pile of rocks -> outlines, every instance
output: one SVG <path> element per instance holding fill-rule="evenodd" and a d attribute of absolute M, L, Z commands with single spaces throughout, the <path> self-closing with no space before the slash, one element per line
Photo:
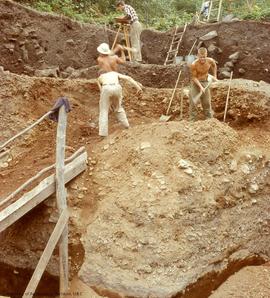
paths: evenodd
<path fill-rule="evenodd" d="M 220 78 L 230 78 L 231 73 L 234 69 L 235 66 L 238 61 L 240 56 L 240 52 L 235 52 L 229 56 L 229 61 L 226 62 L 223 67 L 219 68 L 219 74 Z M 244 74 L 245 72 L 245 70 L 241 68 L 238 70 L 240 74 Z"/>

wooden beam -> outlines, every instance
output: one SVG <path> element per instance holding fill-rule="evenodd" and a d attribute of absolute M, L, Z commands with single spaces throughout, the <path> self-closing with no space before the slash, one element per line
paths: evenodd
<path fill-rule="evenodd" d="M 7 197 L 3 200 L 0 201 L 0 207 L 9 203 L 17 194 L 23 190 L 33 182 L 39 178 L 45 173 L 50 170 L 55 168 L 55 164 L 45 168 L 35 175 L 28 180 L 12 193 Z M 73 155 L 66 159 L 65 162 L 67 163 L 73 160 L 83 152 L 85 151 L 85 147 L 81 147 L 80 149 L 76 151 Z"/>
<path fill-rule="evenodd" d="M 66 198 L 66 194 L 64 178 L 65 158 L 65 148 L 66 136 L 67 114 L 64 106 L 62 106 L 59 111 L 56 142 L 56 174 L 55 179 L 56 177 L 56 192 L 57 206 L 60 212 L 65 209 L 67 205 Z"/>
<path fill-rule="evenodd" d="M 15 202 L 0 212 L 0 233 L 19 219 L 24 215 L 35 207 L 50 196 L 56 191 L 55 180 L 55 173 L 39 183 L 34 189 L 24 195 L 19 199 Z M 65 166 L 65 184 L 71 180 L 85 170 L 87 166 L 86 164 L 87 160 L 87 152 L 84 152 L 70 163 Z"/>
<path fill-rule="evenodd" d="M 49 261 L 58 242 L 66 225 L 67 225 L 69 216 L 66 208 L 65 210 L 63 210 L 57 223 L 55 227 L 43 252 L 35 270 L 29 283 L 24 293 L 23 298 L 31 298 L 33 297 L 37 287 L 44 272 Z"/>
<path fill-rule="evenodd" d="M 226 121 L 226 117 L 228 108 L 230 93 L 231 88 L 231 84 L 233 75 L 233 71 L 231 71 L 230 76 L 229 85 L 227 93 L 225 107 L 223 120 L 224 122 Z"/>
<path fill-rule="evenodd" d="M 56 145 L 56 192 L 57 206 L 60 213 L 67 208 L 66 195 L 64 172 L 65 164 L 65 152 L 66 134 L 67 118 L 67 114 L 63 105 L 59 111 L 57 132 Z M 59 246 L 59 260 L 60 270 L 59 268 L 60 276 L 60 298 L 62 298 L 65 293 L 67 293 L 68 289 L 69 274 L 68 273 L 68 226 L 66 225 L 63 230 Z"/>

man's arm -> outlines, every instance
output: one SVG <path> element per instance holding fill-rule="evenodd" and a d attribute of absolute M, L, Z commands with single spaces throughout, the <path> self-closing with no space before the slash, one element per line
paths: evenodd
<path fill-rule="evenodd" d="M 131 17 L 128 15 L 126 15 L 122 17 L 115 18 L 115 21 L 118 23 L 127 24 L 131 23 L 130 22 Z"/>
<path fill-rule="evenodd" d="M 124 64 L 126 61 L 126 59 L 123 47 L 120 45 L 118 43 L 112 51 L 113 53 L 114 54 L 117 56 L 116 61 L 118 64 Z M 121 51 L 121 57 L 118 57 L 116 54 L 118 52 Z"/>
<path fill-rule="evenodd" d="M 122 79 L 126 80 L 128 81 L 136 87 L 138 91 L 142 91 L 142 84 L 139 84 L 141 83 L 135 81 L 134 79 L 129 76 L 121 74 L 118 74 L 119 78 Z"/>
<path fill-rule="evenodd" d="M 100 92 L 102 87 L 101 84 L 100 79 L 99 78 L 95 81 L 97 81 L 97 85 L 98 85 Z"/>
<path fill-rule="evenodd" d="M 103 61 L 101 57 L 98 57 L 97 59 L 97 63 L 100 69 L 103 69 L 104 64 Z"/>

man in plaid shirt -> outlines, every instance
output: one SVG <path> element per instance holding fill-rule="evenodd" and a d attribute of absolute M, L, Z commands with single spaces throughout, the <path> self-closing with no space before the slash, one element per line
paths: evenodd
<path fill-rule="evenodd" d="M 133 53 L 134 59 L 134 60 L 140 62 L 142 61 L 141 48 L 140 41 L 140 37 L 142 29 L 142 27 L 138 19 L 136 12 L 132 6 L 128 5 L 123 1 L 117 1 L 116 6 L 117 10 L 125 12 L 125 16 L 121 18 L 118 18 L 117 21 L 121 23 L 126 23 L 130 24 L 130 34 L 131 46 L 137 51 Z"/>

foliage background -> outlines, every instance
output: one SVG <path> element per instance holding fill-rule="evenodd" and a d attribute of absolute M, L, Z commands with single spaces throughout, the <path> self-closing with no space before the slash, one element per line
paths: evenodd
<path fill-rule="evenodd" d="M 144 26 L 154 28 L 158 30 L 166 30 L 176 25 L 181 25 L 192 20 L 195 13 L 200 11 L 202 0 L 126 0 L 126 3 L 132 5 L 136 10 Z M 41 11 L 62 14 L 75 19 L 79 21 L 100 24 L 105 24 L 113 26 L 115 17 L 120 14 L 115 11 L 115 0 L 16 0 L 16 1 L 34 8 Z M 252 19 L 257 20 L 270 21 L 270 0 L 223 0 L 223 14 L 233 14 L 237 17 L 243 19 Z"/>

